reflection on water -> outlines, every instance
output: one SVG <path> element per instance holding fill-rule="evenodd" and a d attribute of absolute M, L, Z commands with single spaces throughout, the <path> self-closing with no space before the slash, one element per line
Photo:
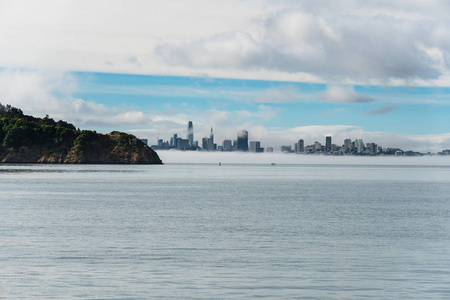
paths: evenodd
<path fill-rule="evenodd" d="M 144 171 L 143 169 L 135 166 L 131 167 L 121 167 L 115 168 L 114 165 L 61 165 L 57 164 L 53 165 L 49 164 L 0 164 L 0 174 L 3 173 L 113 173 L 136 172 Z"/>

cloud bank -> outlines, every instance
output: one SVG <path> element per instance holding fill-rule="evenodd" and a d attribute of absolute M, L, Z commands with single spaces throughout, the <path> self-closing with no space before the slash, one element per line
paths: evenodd
<path fill-rule="evenodd" d="M 397 81 L 407 82 L 435 80 L 448 71 L 450 48 L 443 29 L 450 24 L 448 18 L 438 11 L 440 7 L 446 9 L 442 2 L 436 1 L 426 8 L 418 2 L 395 1 L 391 4 L 379 0 L 376 5 L 361 1 L 314 1 L 314 3 L 299 0 L 297 4 L 281 9 L 262 18 L 260 31 L 256 35 L 243 31 L 237 31 L 221 33 L 181 45 L 168 43 L 159 45 L 154 52 L 163 58 L 166 63 L 173 65 L 182 65 L 194 68 L 202 68 L 242 70 L 270 70 L 289 74 L 306 73 L 329 82 L 358 82 L 387 84 Z"/>
<path fill-rule="evenodd" d="M 448 35 L 450 7 L 445 0 L 417 1 L 400 0 L 392 1 L 373 1 L 351 0 L 343 1 L 309 0 L 287 1 L 255 0 L 246 1 L 230 0 L 209 1 L 200 0 L 193 3 L 181 0 L 163 1 L 129 1 L 125 4 L 120 0 L 78 1 L 7 1 L 0 3 L 0 67 L 13 68 L 40 68 L 70 71 L 87 71 L 142 74 L 164 74 L 188 76 L 206 75 L 216 77 L 318 82 L 339 84 L 450 85 L 449 63 L 450 45 Z"/>
<path fill-rule="evenodd" d="M 316 99 L 323 101 L 342 103 L 366 103 L 376 101 L 375 99 L 369 96 L 356 93 L 353 87 L 339 86 L 332 85 L 327 87 L 326 91 L 323 92 L 316 96 Z"/>

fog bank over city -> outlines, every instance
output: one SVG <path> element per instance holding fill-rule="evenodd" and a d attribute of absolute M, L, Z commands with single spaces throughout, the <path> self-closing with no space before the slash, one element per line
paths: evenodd
<path fill-rule="evenodd" d="M 403 165 L 446 166 L 450 167 L 450 156 L 433 156 L 411 157 L 386 157 L 338 156 L 314 155 L 309 155 L 290 153 L 260 153 L 238 152 L 213 152 L 168 150 L 170 151 L 157 151 L 159 156 L 165 164 L 180 163 L 194 163 L 213 164 L 225 166 L 227 164 L 265 164 L 269 165 L 273 164 L 277 165 L 294 164 L 306 165 L 325 164 L 345 165 L 349 164 L 358 165 L 383 165 L 387 166 L 392 165 Z"/>

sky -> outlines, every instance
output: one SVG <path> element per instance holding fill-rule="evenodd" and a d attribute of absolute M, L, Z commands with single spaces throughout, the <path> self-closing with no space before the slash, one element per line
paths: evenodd
<path fill-rule="evenodd" d="M 71 122 L 81 129 L 89 129 L 104 133 L 116 130 L 126 131 L 155 144 L 157 137 L 167 140 L 175 133 L 185 137 L 188 120 L 194 122 L 194 139 L 201 140 L 213 128 L 216 142 L 220 144 L 223 139 L 236 139 L 237 131 L 245 128 L 249 133 L 249 139 L 261 141 L 262 146 L 278 149 L 282 145 L 292 145 L 300 139 L 311 145 L 316 140 L 324 144 L 326 135 L 331 135 L 335 144 L 342 145 L 345 138 L 358 139 L 384 146 L 426 152 L 436 152 L 450 148 L 450 2 L 433 0 L 366 1 L 236 0 L 94 1 L 18 1 L 0 0 L 0 102 L 19 107 L 27 114 L 42 117 L 46 115 Z"/>

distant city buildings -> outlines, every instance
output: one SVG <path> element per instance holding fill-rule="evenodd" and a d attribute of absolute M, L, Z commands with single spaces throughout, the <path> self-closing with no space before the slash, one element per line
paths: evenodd
<path fill-rule="evenodd" d="M 211 126 L 210 138 L 209 136 L 208 145 L 208 151 L 214 151 L 215 149 L 214 142 L 214 138 L 213 129 Z"/>
<path fill-rule="evenodd" d="M 264 152 L 264 148 L 260 147 L 260 142 L 258 141 L 251 141 L 250 143 L 250 147 L 249 151 L 252 152 L 257 153 Z"/>
<path fill-rule="evenodd" d="M 157 144 L 150 146 L 156 150 L 164 150 L 175 149 L 182 150 L 221 151 L 226 152 L 237 151 L 257 153 L 265 152 L 263 148 L 260 141 L 248 141 L 249 135 L 248 130 L 241 130 L 237 131 L 237 140 L 225 139 L 219 147 L 214 141 L 214 133 L 212 127 L 208 136 L 203 137 L 199 146 L 199 142 L 194 140 L 194 129 L 192 121 L 188 121 L 186 133 L 186 138 L 181 138 L 176 132 L 170 139 L 170 141 L 163 141 L 163 139 L 157 139 Z M 294 149 L 289 145 L 282 145 L 280 151 L 286 153 L 309 154 L 336 155 L 364 155 L 375 156 L 379 155 L 402 156 L 414 156 L 423 155 L 422 153 L 411 151 L 404 151 L 398 148 L 384 148 L 372 142 L 365 144 L 362 139 L 356 139 L 353 141 L 350 139 L 345 139 L 343 145 L 340 146 L 332 143 L 332 136 L 326 136 L 324 145 L 317 141 L 310 145 L 306 145 L 303 139 L 299 139 L 294 145 Z M 450 155 L 450 150 L 444 150 L 437 155 Z M 273 152 L 273 147 L 267 147 L 266 152 Z M 148 143 L 147 139 L 142 139 L 143 143 Z"/>
<path fill-rule="evenodd" d="M 297 144 L 296 151 L 296 153 L 303 153 L 304 151 L 304 143 L 303 139 L 300 139 Z"/>
<path fill-rule="evenodd" d="M 194 145 L 194 139 L 193 122 L 191 121 L 188 122 L 187 131 L 187 137 L 189 145 L 192 146 Z"/>
<path fill-rule="evenodd" d="M 229 152 L 233 150 L 232 146 L 232 141 L 228 139 L 225 139 L 222 144 L 223 148 L 223 151 Z"/>
<path fill-rule="evenodd" d="M 237 135 L 237 151 L 248 151 L 248 132 L 245 130 L 240 130 Z"/>
<path fill-rule="evenodd" d="M 326 136 L 325 152 L 328 153 L 331 151 L 332 143 L 331 144 L 332 139 L 331 136 Z"/>
<path fill-rule="evenodd" d="M 207 150 L 209 149 L 209 139 L 208 137 L 204 137 L 203 139 L 202 137 L 202 149 Z"/>
<path fill-rule="evenodd" d="M 436 153 L 439 155 L 450 155 L 450 150 L 441 150 L 443 151 Z"/>
<path fill-rule="evenodd" d="M 281 146 L 281 152 L 287 153 L 308 154 L 337 155 L 360 155 L 375 156 L 379 155 L 388 156 L 419 156 L 424 155 L 423 153 L 411 151 L 404 151 L 398 148 L 387 148 L 383 150 L 383 147 L 379 146 L 375 143 L 364 143 L 362 139 L 356 139 L 352 142 L 351 139 L 345 139 L 344 144 L 340 146 L 332 143 L 332 137 L 328 135 L 325 139 L 325 146 L 318 141 L 316 141 L 310 145 L 305 145 L 303 139 L 298 140 L 298 142 L 294 144 L 294 150 L 288 145 Z M 444 151 L 437 153 L 441 155 L 450 155 L 450 150 L 442 150 Z"/>
<path fill-rule="evenodd" d="M 198 141 L 194 141 L 194 134 L 193 123 L 192 121 L 188 121 L 186 133 L 186 139 L 181 138 L 176 132 L 170 139 L 170 142 L 165 142 L 161 139 L 157 138 L 157 144 L 150 146 L 156 150 L 167 150 L 171 149 L 184 150 L 219 151 L 242 151 L 246 152 L 249 151 L 257 153 L 264 152 L 264 149 L 259 141 L 254 141 L 250 142 L 251 147 L 249 150 L 248 131 L 244 130 L 237 131 L 237 140 L 226 139 L 222 141 L 222 145 L 217 146 L 214 142 L 214 133 L 212 127 L 209 135 L 202 138 L 200 148 Z"/>
<path fill-rule="evenodd" d="M 291 145 L 284 145 L 286 146 L 281 146 L 281 152 L 285 152 L 287 153 L 291 152 Z"/>

